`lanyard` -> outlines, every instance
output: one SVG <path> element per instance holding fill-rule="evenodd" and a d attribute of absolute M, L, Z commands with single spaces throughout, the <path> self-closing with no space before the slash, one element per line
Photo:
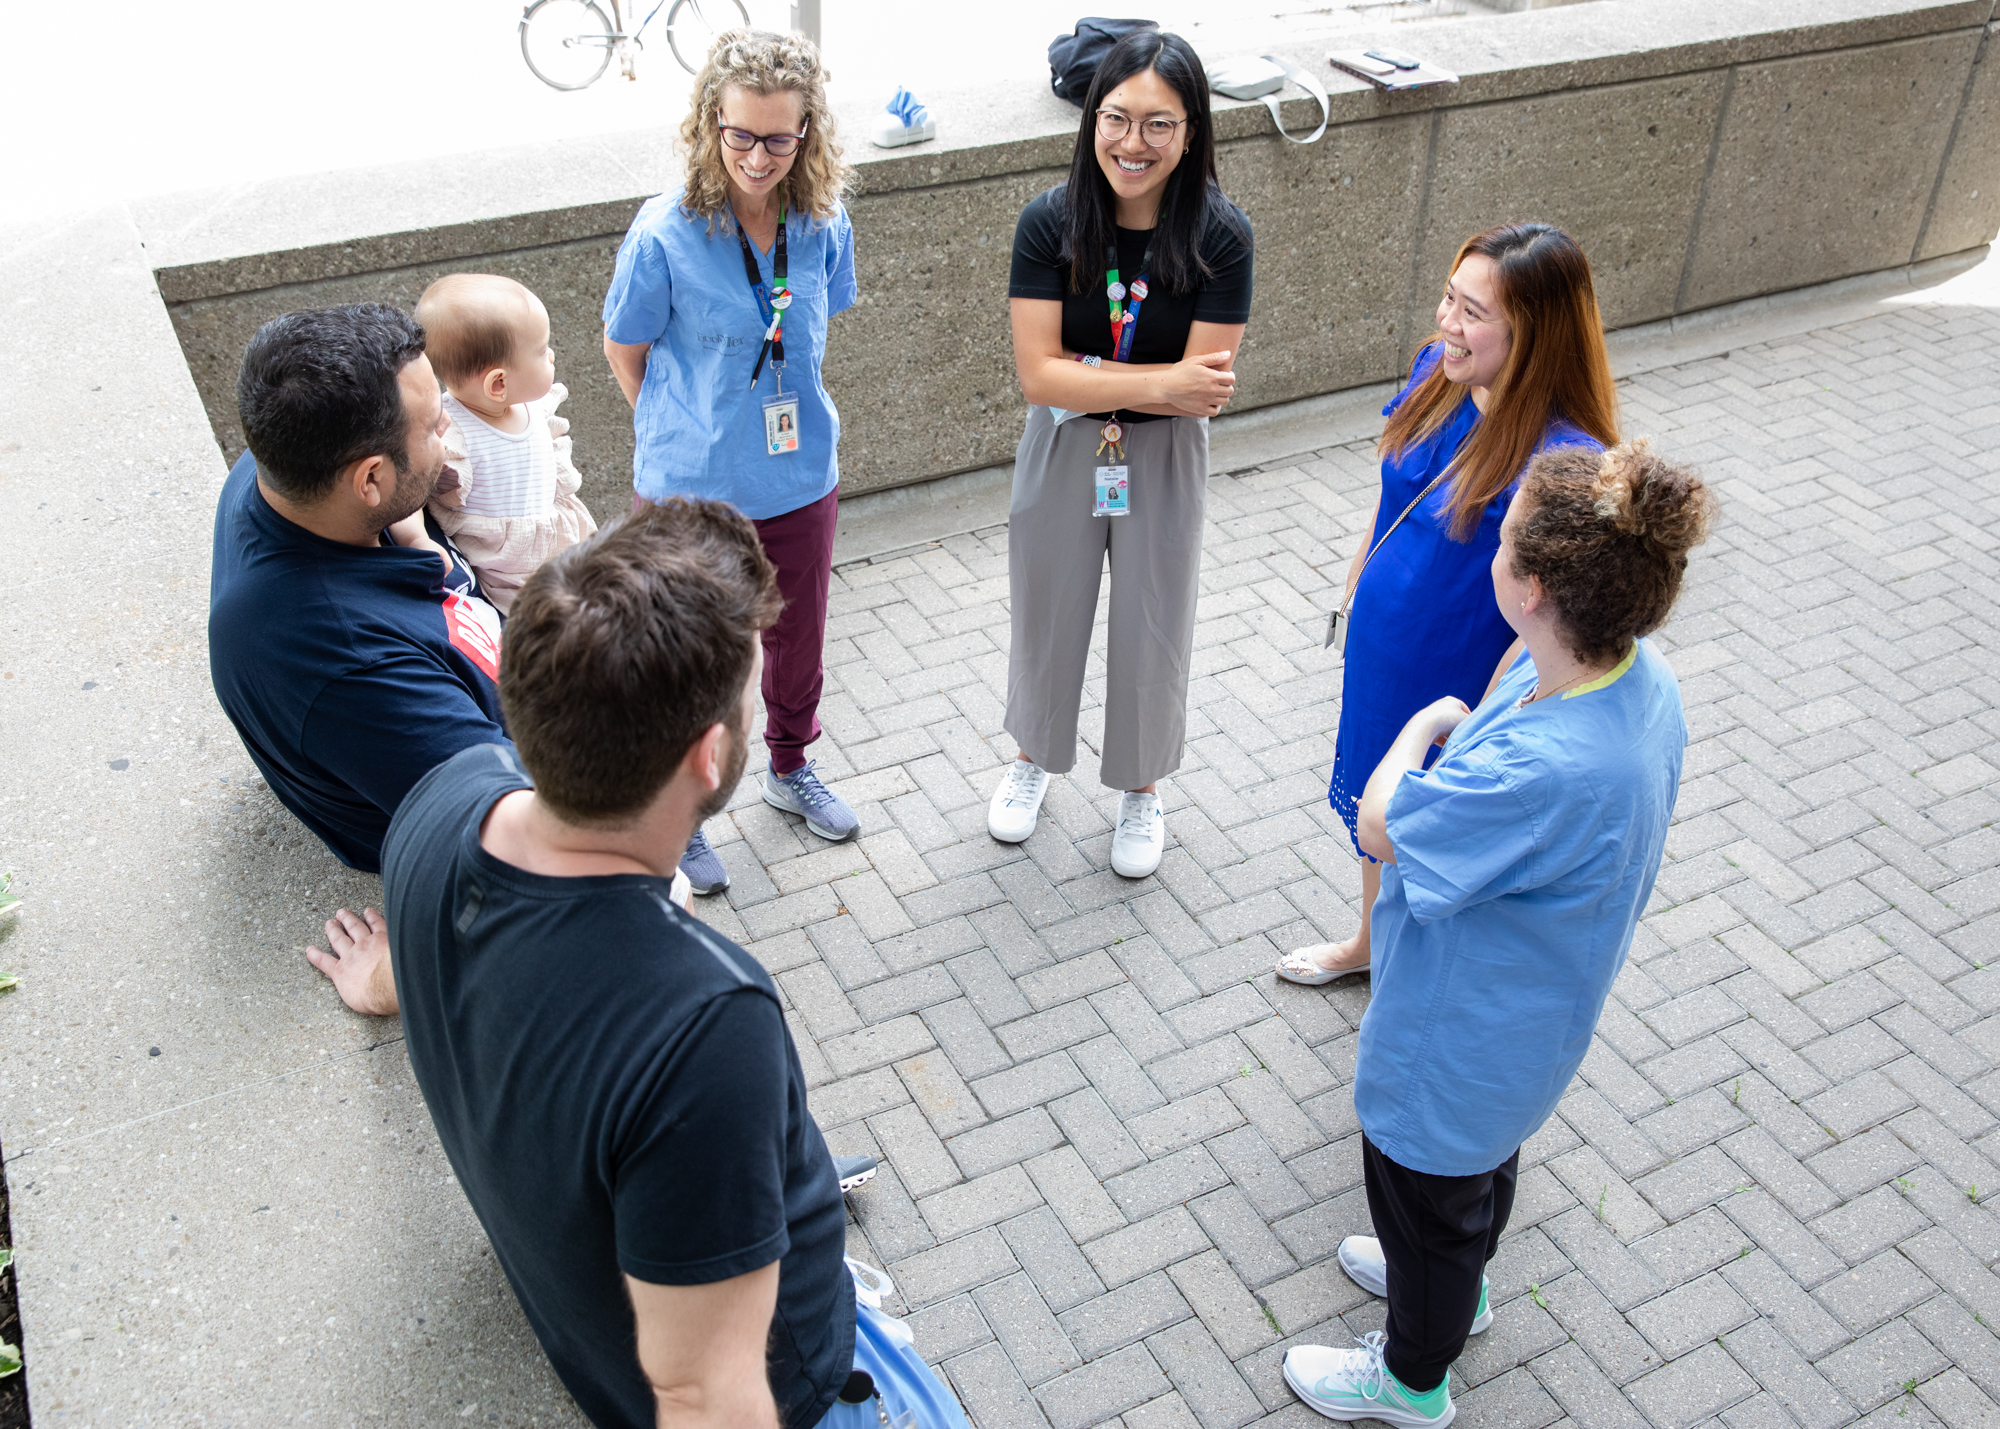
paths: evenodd
<path fill-rule="evenodd" d="M 740 219 L 735 222 L 751 291 L 768 323 L 750 381 L 751 388 L 755 388 L 767 355 L 775 371 L 781 369 L 785 362 L 782 332 L 784 313 L 793 299 L 787 286 L 788 264 L 786 226 L 786 208 L 781 206 L 780 222 L 776 232 L 772 282 L 767 291 L 755 254 Z"/>
<path fill-rule="evenodd" d="M 1148 294 L 1148 281 L 1145 274 L 1151 263 L 1152 248 L 1149 242 L 1142 258 L 1140 275 L 1134 278 L 1129 288 L 1121 282 L 1115 242 L 1109 246 L 1107 256 L 1106 289 L 1113 340 L 1113 361 L 1129 361 L 1141 305 Z"/>

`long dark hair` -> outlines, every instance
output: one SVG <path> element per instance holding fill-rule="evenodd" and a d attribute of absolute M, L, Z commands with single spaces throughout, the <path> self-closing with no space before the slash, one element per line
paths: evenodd
<path fill-rule="evenodd" d="M 1179 35 L 1150 29 L 1134 31 L 1117 41 L 1101 60 L 1086 97 L 1064 201 L 1062 256 L 1069 262 L 1071 291 L 1083 292 L 1104 276 L 1104 256 L 1115 240 L 1115 196 L 1097 160 L 1094 140 L 1097 111 L 1107 94 L 1134 75 L 1151 69 L 1174 89 L 1186 109 L 1187 152 L 1166 181 L 1153 242 L 1152 278 L 1174 292 L 1188 292 L 1211 274 L 1199 252 L 1212 201 L 1219 212 L 1227 213 L 1218 184 L 1206 73 L 1196 51 Z"/>

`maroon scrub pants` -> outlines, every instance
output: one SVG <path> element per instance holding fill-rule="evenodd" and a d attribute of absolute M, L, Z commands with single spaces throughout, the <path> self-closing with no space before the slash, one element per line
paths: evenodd
<path fill-rule="evenodd" d="M 772 770 L 781 776 L 793 773 L 807 763 L 804 750 L 822 734 L 817 715 L 824 684 L 823 652 L 838 501 L 837 489 L 811 504 L 770 519 L 752 521 L 775 571 L 783 608 L 776 624 L 763 632 L 764 664 L 761 690 L 767 713 L 766 741 Z M 647 504 L 645 498 L 634 493 L 633 511 Z"/>

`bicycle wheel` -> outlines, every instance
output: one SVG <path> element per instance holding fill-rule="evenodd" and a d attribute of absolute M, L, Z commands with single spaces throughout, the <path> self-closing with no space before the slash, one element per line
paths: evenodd
<path fill-rule="evenodd" d="M 532 73 L 551 87 L 567 91 L 584 89 L 600 77 L 608 66 L 615 43 L 615 30 L 595 0 L 537 0 L 524 11 L 519 28 L 523 57 Z"/>
<path fill-rule="evenodd" d="M 692 74 L 698 71 L 717 37 L 729 29 L 750 27 L 749 15 L 741 0 L 675 0 L 668 14 L 666 29 L 671 50 L 683 69 Z"/>

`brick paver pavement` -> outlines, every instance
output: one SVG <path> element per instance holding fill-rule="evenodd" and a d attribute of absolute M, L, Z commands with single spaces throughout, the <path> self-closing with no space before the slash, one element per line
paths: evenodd
<path fill-rule="evenodd" d="M 1519 1205 L 1493 1272 L 1494 1323 L 1456 1366 L 1460 1413 L 1481 1429 L 1838 1426 L 1860 1418 L 1992 1429 L 2000 1420 L 2000 1070 L 1999 716 L 2000 312 L 1921 307 L 1646 375 L 1623 385 L 1627 428 L 1700 465 L 1725 496 L 1726 517 L 1661 643 L 1681 674 L 1692 738 L 1668 864 L 1579 1079 L 1523 1155 Z M 1008 633 L 1004 527 L 844 569 L 835 576 L 822 765 L 860 812 L 865 837 L 829 847 L 748 795 L 713 826 L 735 884 L 700 908 L 775 970 L 833 1148 L 880 1152 L 888 1169 L 855 1198 L 854 1252 L 891 1268 L 925 1353 L 943 1365 L 980 1428 L 1318 1423 L 1281 1382 L 1283 1350 L 1378 1328 L 1382 1310 L 1336 1269 L 1338 1239 L 1368 1226 L 1350 1087 L 1366 980 L 1312 991 L 1273 981 L 1278 952 L 1350 931 L 1359 874 L 1324 794 L 1338 712 L 1339 668 L 1317 639 L 1373 495 L 1374 459 L 1364 443 L 1212 481 L 1186 766 L 1163 787 L 1172 841 L 1158 875 L 1134 884 L 1107 868 L 1114 797 L 1097 787 L 1093 757 L 1052 785 L 1038 834 L 1017 848 L 986 836 L 984 804 L 1012 747 L 1001 728 Z"/>

